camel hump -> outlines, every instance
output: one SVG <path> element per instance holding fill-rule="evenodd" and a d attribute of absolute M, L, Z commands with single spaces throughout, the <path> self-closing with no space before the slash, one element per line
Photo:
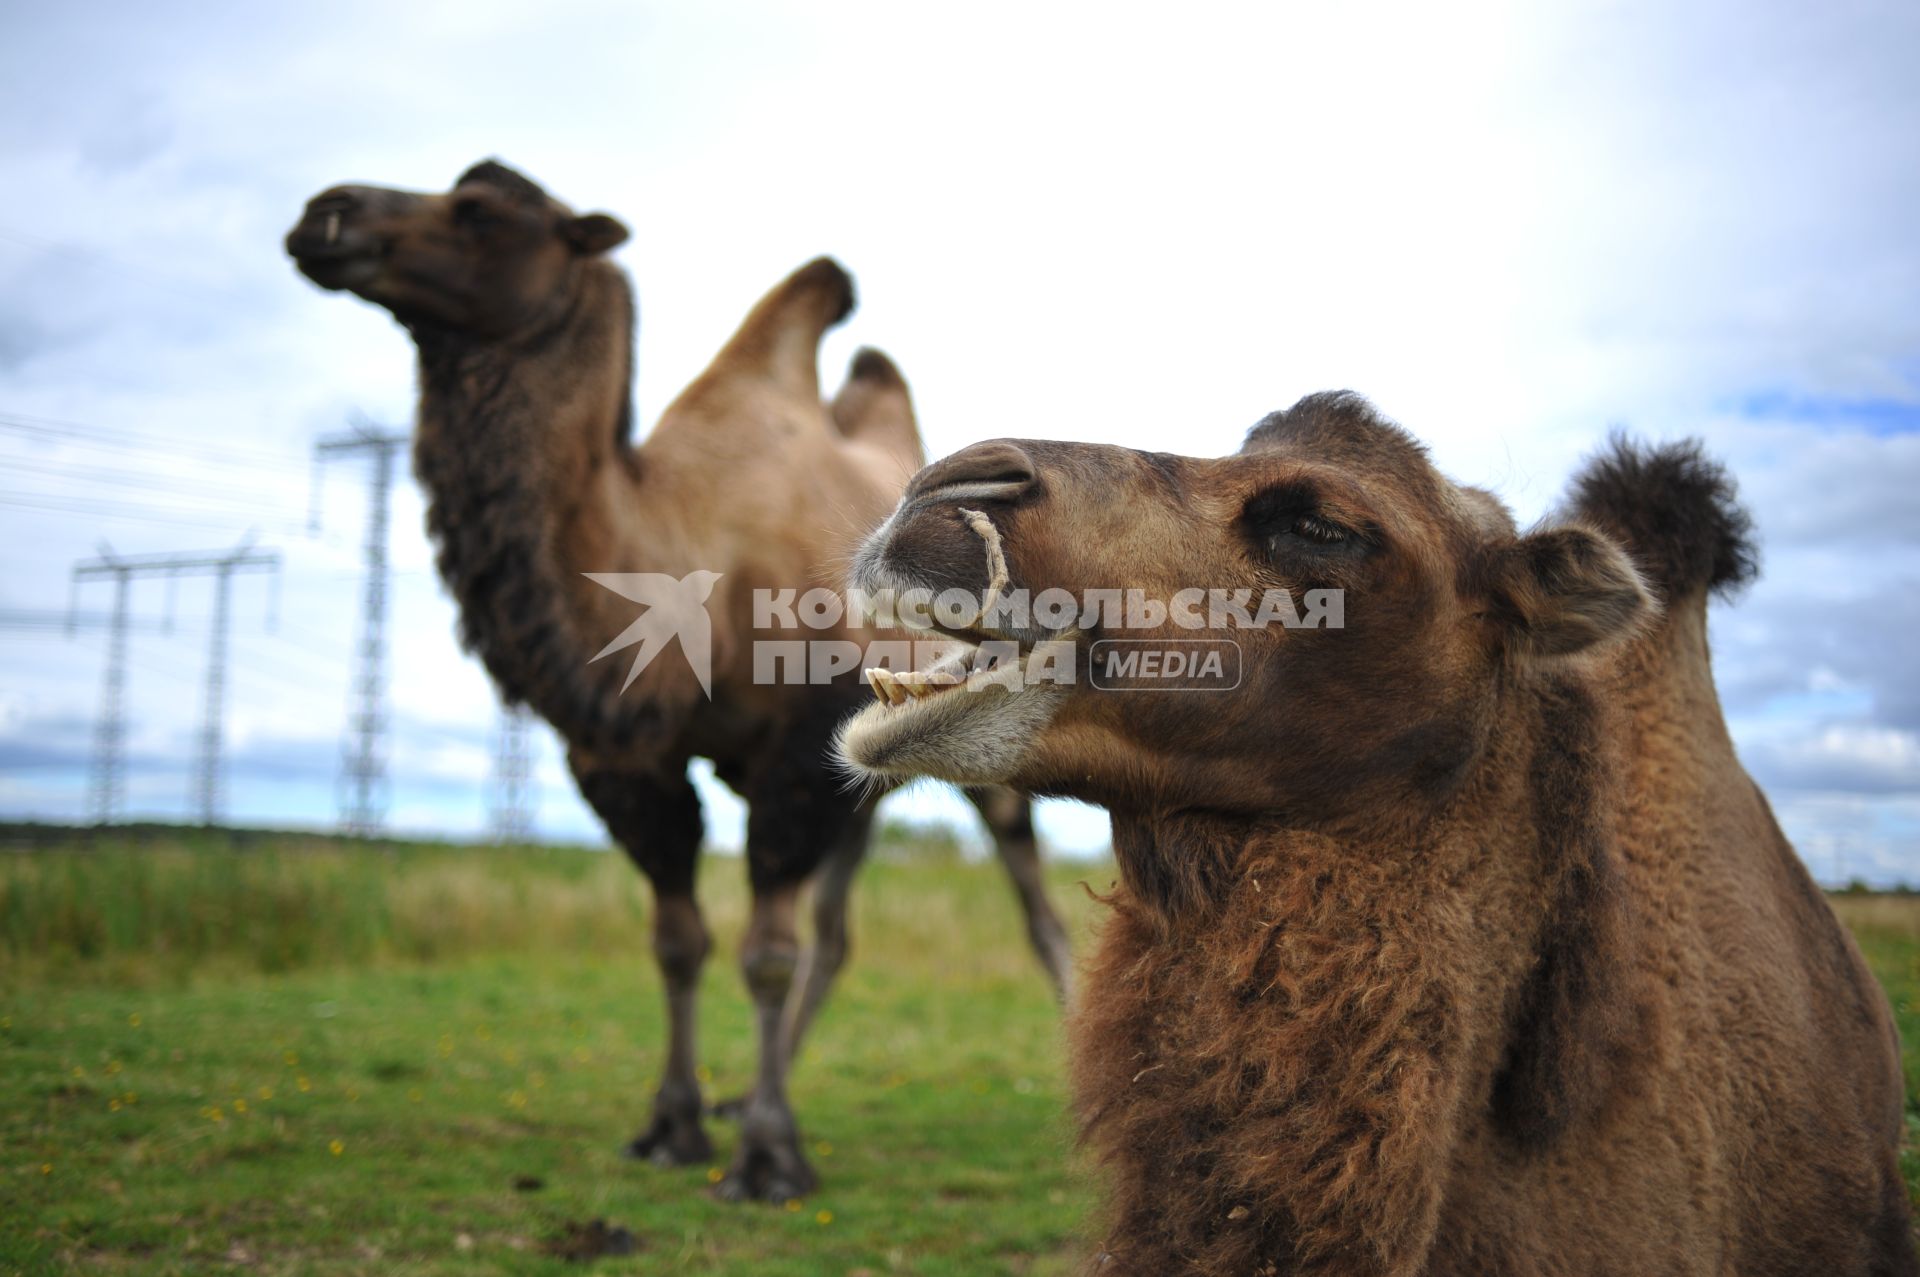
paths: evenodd
<path fill-rule="evenodd" d="M 1573 483 L 1572 512 L 1620 539 L 1641 570 L 1669 604 L 1711 591 L 1730 596 L 1757 577 L 1760 563 L 1750 514 L 1737 502 L 1735 482 L 1722 465 L 1706 456 L 1698 439 L 1648 446 L 1615 434 L 1604 451 L 1589 463 Z"/>
<path fill-rule="evenodd" d="M 862 347 L 856 352 L 849 366 L 849 379 L 873 383 L 878 386 L 894 386 L 904 391 L 906 387 L 905 379 L 891 359 L 883 351 L 870 347 Z"/>
<path fill-rule="evenodd" d="M 854 310 L 857 300 L 853 277 L 838 261 L 829 256 L 820 256 L 803 265 L 788 281 L 788 286 L 800 291 L 816 292 L 824 299 L 827 316 L 824 327 L 830 327 L 843 321 Z"/>
<path fill-rule="evenodd" d="M 864 346 L 852 357 L 846 381 L 832 401 L 831 414 L 835 426 L 845 438 L 877 447 L 901 465 L 903 479 L 925 465 L 924 451 L 908 386 L 894 362 L 879 350 Z"/>
<path fill-rule="evenodd" d="M 817 361 L 819 343 L 826 332 L 846 318 L 856 305 L 853 277 L 833 258 L 822 256 L 806 263 L 777 284 L 758 302 L 711 366 L 710 372 L 770 376 L 802 396 L 815 399 L 819 396 Z"/>

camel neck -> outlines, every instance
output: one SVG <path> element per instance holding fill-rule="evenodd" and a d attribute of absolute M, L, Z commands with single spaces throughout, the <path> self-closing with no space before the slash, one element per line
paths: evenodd
<path fill-rule="evenodd" d="M 1626 971 L 1635 944 L 1604 837 L 1604 767 L 1592 697 L 1578 684 L 1548 680 L 1533 689 L 1448 809 L 1392 838 L 1314 833 L 1275 821 L 1193 816 L 1115 822 L 1115 849 L 1127 876 L 1088 972 L 1089 995 L 1076 1014 L 1075 1088 L 1088 1141 L 1115 1170 L 1113 1211 L 1134 1245 L 1126 1272 L 1247 1271 L 1309 1243 L 1353 1273 L 1415 1272 L 1432 1239 L 1447 1150 L 1478 1124 L 1522 1147 L 1543 1148 L 1604 1104 L 1615 1050 L 1635 1023 Z M 1202 903 L 1180 910 L 1142 894 L 1157 884 L 1137 866 L 1141 858 Z M 1352 1179 L 1328 1167 L 1366 1168 Z"/>
<path fill-rule="evenodd" d="M 459 606 L 462 642 L 480 657 L 508 701 L 531 705 L 575 741 L 615 743 L 631 734 L 642 705 L 621 702 L 601 668 L 587 665 L 601 640 L 579 572 L 596 565 L 573 564 L 585 544 L 608 544 L 632 500 L 637 464 L 630 447 L 632 298 L 624 278 L 609 263 L 585 263 L 567 300 L 514 338 L 490 342 L 416 328 L 422 382 L 414 467 L 429 496 L 427 527 L 436 544 L 439 570 Z"/>
<path fill-rule="evenodd" d="M 1610 726 L 1583 683 L 1549 677 L 1510 699 L 1499 713 L 1478 756 L 1444 800 L 1423 802 L 1411 792 L 1387 803 L 1375 817 L 1347 813 L 1335 822 L 1312 821 L 1286 812 L 1235 813 L 1198 809 L 1111 809 L 1114 854 L 1130 894 L 1174 926 L 1215 926 L 1228 897 L 1245 878 L 1245 865 L 1255 860 L 1389 862 L 1420 866 L 1458 881 L 1497 861 L 1543 867 L 1568 859 L 1587 860 L 1602 804 L 1601 787 L 1608 782 L 1599 738 Z"/>
<path fill-rule="evenodd" d="M 419 355 L 420 394 L 417 456 L 461 450 L 518 455 L 525 464 L 495 478 L 562 487 L 571 473 L 631 459 L 634 310 L 631 289 L 623 274 L 608 262 L 581 262 L 574 286 L 519 331 L 503 339 L 486 339 L 421 324 L 410 329 Z"/>

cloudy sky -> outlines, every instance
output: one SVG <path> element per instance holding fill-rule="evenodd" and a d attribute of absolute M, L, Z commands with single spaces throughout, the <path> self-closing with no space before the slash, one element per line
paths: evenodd
<path fill-rule="evenodd" d="M 342 179 L 441 189 L 474 158 L 498 154 L 579 207 L 612 210 L 635 231 L 620 257 L 640 296 L 638 407 L 651 422 L 766 287 L 805 258 L 831 251 L 858 275 L 863 306 L 824 354 L 831 374 L 864 342 L 893 352 L 913 382 L 932 454 L 997 434 L 1057 437 L 1210 454 L 1232 450 L 1251 421 L 1315 388 L 1354 387 L 1430 443 L 1442 467 L 1537 517 L 1612 425 L 1655 438 L 1699 434 L 1735 468 L 1764 535 L 1766 577 L 1739 602 L 1716 609 L 1717 670 L 1740 749 L 1817 874 L 1920 879 L 1920 559 L 1920 10 L 1909 4 L 1180 6 L 795 4 L 397 5 L 343 0 L 323 6 L 16 5 L 0 22 L 0 362 L 0 814 L 78 816 L 104 657 L 105 586 L 83 588 L 74 637 L 50 622 L 68 606 L 70 566 L 105 542 L 121 553 L 224 547 L 252 531 L 286 560 L 277 602 L 263 579 L 235 586 L 230 814 L 245 822 L 330 822 L 354 622 L 364 477 L 351 463 L 329 469 L 310 536 L 312 442 L 359 414 L 403 428 L 411 413 L 411 346 L 381 311 L 305 286 L 281 258 L 278 241 L 309 194 Z M 467 835 L 482 829 L 494 706 L 484 678 L 455 648 L 410 481 L 394 502 L 393 824 Z M 130 668 L 129 809 L 165 817 L 184 813 L 211 593 L 204 579 L 136 586 Z M 556 839 L 596 836 L 542 730 L 540 829 Z M 1054 805 L 1045 828 L 1062 847 L 1097 847 L 1100 821 Z M 936 818 L 954 805 L 929 791 L 891 800 L 904 815 Z M 738 816 L 716 797 L 718 838 L 737 838 Z"/>

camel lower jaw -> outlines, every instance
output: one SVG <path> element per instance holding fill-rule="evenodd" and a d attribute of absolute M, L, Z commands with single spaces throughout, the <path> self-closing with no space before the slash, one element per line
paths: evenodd
<path fill-rule="evenodd" d="M 1059 685 L 1026 682 L 1027 657 L 964 676 L 939 669 L 913 675 L 892 675 L 882 671 L 868 671 L 878 700 L 842 725 L 835 752 L 855 773 L 886 781 L 928 777 L 966 784 L 1007 783 L 1014 777 L 1036 734 L 1051 720 L 1067 690 Z"/>
<path fill-rule="evenodd" d="M 380 255 L 364 253 L 346 254 L 317 253 L 295 257 L 296 268 L 313 283 L 330 291 L 356 291 L 373 283 L 380 273 L 382 262 Z"/>

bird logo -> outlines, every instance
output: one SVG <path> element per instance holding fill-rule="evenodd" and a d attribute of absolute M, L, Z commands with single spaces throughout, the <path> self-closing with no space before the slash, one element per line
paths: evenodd
<path fill-rule="evenodd" d="M 675 637 L 707 698 L 711 700 L 712 632 L 706 603 L 722 573 L 700 570 L 679 578 L 661 573 L 584 573 L 589 579 L 631 601 L 645 605 L 646 611 L 590 659 L 590 663 L 637 644 L 638 648 L 622 686 L 622 693 Z"/>

